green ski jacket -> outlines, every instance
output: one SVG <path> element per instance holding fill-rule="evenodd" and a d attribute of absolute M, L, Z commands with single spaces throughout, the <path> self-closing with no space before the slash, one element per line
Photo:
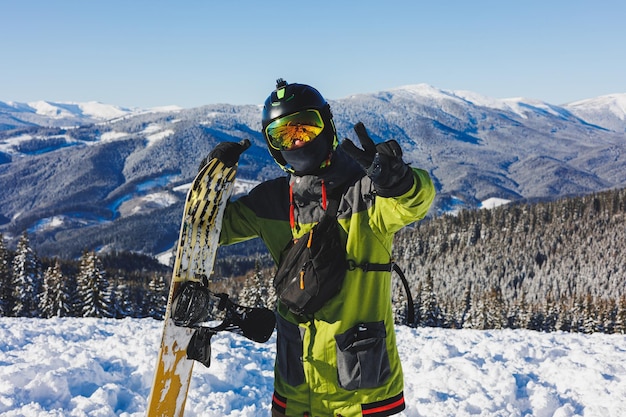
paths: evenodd
<path fill-rule="evenodd" d="M 356 268 L 348 271 L 340 291 L 313 315 L 305 317 L 294 314 L 279 302 L 277 308 L 277 353 L 275 365 L 275 390 L 271 406 L 277 411 L 288 416 L 344 417 L 359 416 L 386 416 L 402 411 L 405 407 L 403 392 L 403 375 L 396 344 L 391 298 L 391 273 L 371 271 Z M 276 263 L 280 261 L 281 253 L 289 241 L 308 232 L 324 213 L 324 195 L 341 194 L 337 215 L 348 259 L 358 264 L 369 263 L 387 264 L 391 260 L 393 235 L 401 228 L 424 218 L 435 196 L 434 186 L 427 172 L 414 168 L 414 185 L 407 193 L 395 198 L 377 197 L 372 182 L 347 155 L 340 153 L 327 174 L 322 176 L 282 177 L 262 183 L 245 196 L 227 205 L 223 221 L 220 244 L 227 245 L 258 237 L 263 240 Z"/>

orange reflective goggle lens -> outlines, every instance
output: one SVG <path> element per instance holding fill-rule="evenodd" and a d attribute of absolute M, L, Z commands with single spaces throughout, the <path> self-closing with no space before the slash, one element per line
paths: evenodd
<path fill-rule="evenodd" d="M 273 121 L 266 127 L 265 132 L 270 144 L 274 149 L 281 150 L 288 150 L 302 146 L 316 138 L 324 130 L 324 123 L 318 110 L 306 110 L 281 117 Z"/>

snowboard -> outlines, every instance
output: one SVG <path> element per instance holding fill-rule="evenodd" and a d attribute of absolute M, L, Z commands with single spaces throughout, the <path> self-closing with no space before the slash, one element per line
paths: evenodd
<path fill-rule="evenodd" d="M 228 167 L 217 159 L 211 159 L 197 174 L 187 194 L 182 221 L 165 316 L 164 326 L 153 383 L 147 407 L 147 417 L 176 416 L 183 416 L 194 361 L 187 358 L 186 350 L 195 330 L 190 328 L 176 326 L 171 316 L 173 298 L 182 283 L 187 281 L 206 282 L 211 275 L 219 242 L 222 219 L 226 204 L 232 193 L 237 166 Z"/>

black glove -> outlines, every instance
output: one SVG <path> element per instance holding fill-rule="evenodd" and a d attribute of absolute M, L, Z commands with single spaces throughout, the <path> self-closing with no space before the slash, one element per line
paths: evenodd
<path fill-rule="evenodd" d="M 239 142 L 219 142 L 214 149 L 210 152 L 208 156 L 203 159 L 199 167 L 199 170 L 203 168 L 210 160 L 215 158 L 224 163 L 227 167 L 231 167 L 238 163 L 240 155 L 252 145 L 248 139 L 244 139 Z"/>
<path fill-rule="evenodd" d="M 370 177 L 379 196 L 384 197 L 396 197 L 404 194 L 410 190 L 414 182 L 414 177 L 412 172 L 408 165 L 403 162 L 402 157 L 402 151 L 399 145 L 394 139 L 380 144 L 375 144 L 368 134 L 365 127 L 362 122 L 359 122 L 353 127 L 364 150 L 359 149 L 351 140 L 346 139 L 342 142 L 341 146 L 345 152 L 358 162 L 365 170 L 368 176 Z"/>

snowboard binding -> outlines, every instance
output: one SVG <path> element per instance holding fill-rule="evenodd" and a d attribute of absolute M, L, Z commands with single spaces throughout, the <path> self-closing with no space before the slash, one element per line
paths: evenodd
<path fill-rule="evenodd" d="M 226 293 L 213 293 L 203 283 L 195 281 L 184 281 L 173 299 L 171 316 L 176 326 L 188 327 L 196 329 L 187 348 L 187 358 L 199 361 L 209 368 L 210 364 L 210 341 L 213 335 L 221 331 L 229 331 L 243 336 L 255 342 L 264 343 L 271 337 L 275 326 L 275 313 L 266 308 L 241 306 L 231 301 Z M 216 326 L 211 326 L 207 321 L 211 315 L 211 307 L 217 299 L 217 310 L 224 312 L 224 317 L 221 323 Z"/>

